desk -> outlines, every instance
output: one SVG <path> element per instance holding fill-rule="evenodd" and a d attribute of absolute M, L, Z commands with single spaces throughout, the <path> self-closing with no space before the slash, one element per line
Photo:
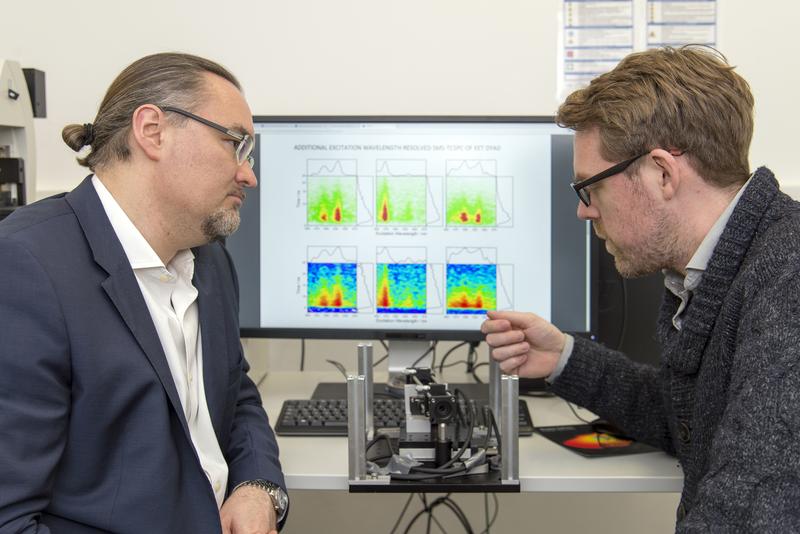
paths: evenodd
<path fill-rule="evenodd" d="M 584 458 L 550 441 L 538 434 L 520 439 L 519 446 L 521 492 L 681 492 L 683 476 L 677 460 L 663 453 L 651 453 L 605 458 Z M 348 490 L 347 439 L 343 437 L 278 437 L 281 461 L 288 489 L 317 490 Z M 259 387 L 267 413 L 271 421 L 277 420 L 283 400 L 310 398 L 317 383 L 343 381 L 341 374 L 325 372 L 289 372 L 285 373 L 269 373 Z M 576 420 L 563 400 L 554 398 L 526 398 L 535 426 L 575 424 Z M 376 373 L 375 382 L 384 380 L 385 376 Z"/>

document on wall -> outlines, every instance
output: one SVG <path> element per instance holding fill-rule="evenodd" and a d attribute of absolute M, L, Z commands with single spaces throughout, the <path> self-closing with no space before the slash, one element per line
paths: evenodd
<path fill-rule="evenodd" d="M 622 58 L 632 52 L 669 45 L 676 47 L 688 44 L 717 46 L 718 34 L 718 0 L 564 0 L 560 20 L 558 51 L 557 100 L 561 101 L 574 90 L 584 87 L 595 77 L 613 69 Z"/>
<path fill-rule="evenodd" d="M 596 76 L 612 69 L 621 58 L 634 50 L 634 39 L 633 0 L 604 0 L 600 1 L 578 0 L 565 0 L 563 7 L 563 32 L 560 32 L 563 42 L 559 47 L 562 57 L 559 62 L 562 72 L 559 76 L 559 95 L 564 96 L 585 85 Z"/>
<path fill-rule="evenodd" d="M 688 44 L 699 44 L 713 46 L 717 46 L 717 0 L 647 0 L 646 14 L 647 22 L 647 49 L 665 46 L 680 46 Z"/>

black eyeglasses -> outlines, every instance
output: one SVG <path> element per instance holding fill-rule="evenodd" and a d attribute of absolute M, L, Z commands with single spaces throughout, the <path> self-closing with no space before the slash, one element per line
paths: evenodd
<path fill-rule="evenodd" d="M 235 152 L 238 164 L 242 165 L 246 160 L 252 169 L 254 163 L 254 159 L 252 153 L 255 143 L 254 138 L 248 134 L 243 134 L 225 127 L 221 125 L 182 109 L 170 106 L 165 106 L 160 109 L 166 112 L 174 112 L 199 122 L 214 129 L 219 131 L 237 141 Z"/>
<path fill-rule="evenodd" d="M 570 184 L 583 204 L 588 207 L 591 203 L 589 191 L 585 188 L 602 180 L 620 173 L 629 167 L 636 160 L 649 153 L 649 151 L 621 162 L 585 180 L 578 182 L 574 182 Z"/>
<path fill-rule="evenodd" d="M 650 153 L 650 151 L 648 151 L 629 159 L 621 162 L 585 180 L 578 182 L 574 182 L 570 184 L 582 203 L 587 207 L 591 205 L 590 192 L 585 188 L 606 178 L 613 176 L 622 172 L 638 159 Z M 667 151 L 674 157 L 682 156 L 685 152 L 681 150 L 671 149 Z"/>

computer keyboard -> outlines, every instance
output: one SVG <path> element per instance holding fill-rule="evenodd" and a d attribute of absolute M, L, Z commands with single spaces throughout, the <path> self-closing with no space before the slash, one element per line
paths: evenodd
<path fill-rule="evenodd" d="M 284 436 L 347 436 L 347 399 L 334 399 L 312 398 L 313 399 L 285 400 L 275 427 L 276 434 Z M 373 398 L 373 417 L 376 429 L 399 428 L 405 424 L 405 415 L 404 400 L 397 398 Z M 519 436 L 530 436 L 533 432 L 532 420 L 526 403 L 520 399 L 519 404 Z M 488 403 L 485 399 L 471 400 L 476 418 L 476 426 L 486 426 L 482 406 Z"/>

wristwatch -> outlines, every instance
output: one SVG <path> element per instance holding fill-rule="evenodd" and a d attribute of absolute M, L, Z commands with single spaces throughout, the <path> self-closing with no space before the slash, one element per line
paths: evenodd
<path fill-rule="evenodd" d="M 279 485 L 260 479 L 256 479 L 243 482 L 237 485 L 234 490 L 244 486 L 250 486 L 259 488 L 263 490 L 269 495 L 276 515 L 276 521 L 279 525 L 284 519 L 288 510 L 289 499 L 285 491 Z"/>

